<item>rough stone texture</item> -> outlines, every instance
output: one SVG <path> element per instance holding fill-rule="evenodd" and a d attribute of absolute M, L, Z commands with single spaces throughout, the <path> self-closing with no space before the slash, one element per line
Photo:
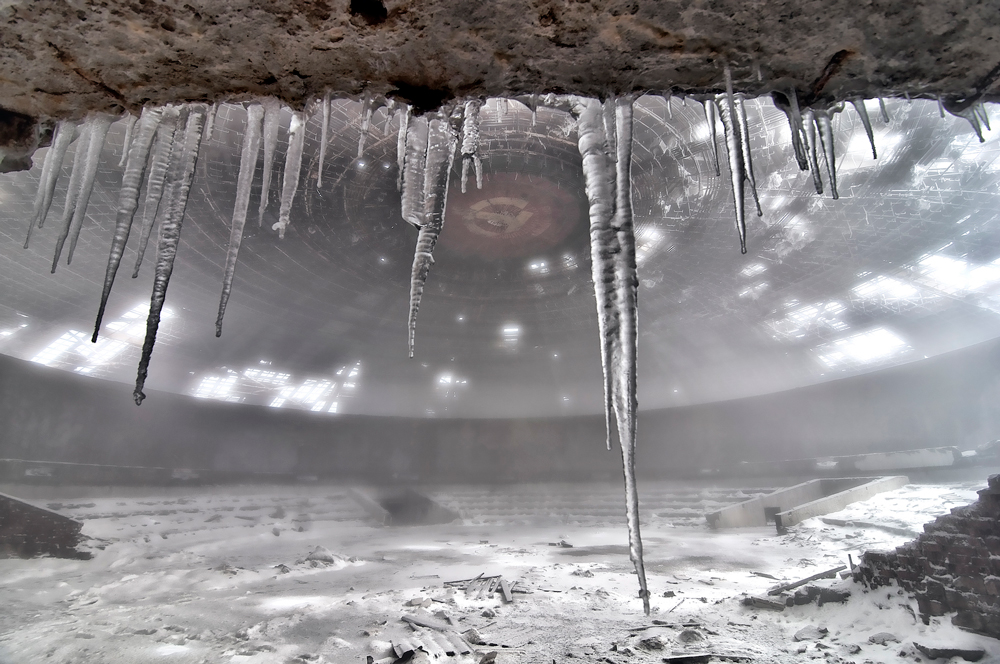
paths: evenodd
<path fill-rule="evenodd" d="M 81 539 L 82 523 L 47 509 L 35 506 L 10 496 L 0 494 L 0 557 L 7 556 L 30 557 L 46 554 L 57 557 L 70 558 L 89 558 L 89 554 L 75 550 Z"/>
<path fill-rule="evenodd" d="M 796 87 L 807 102 L 824 103 L 858 94 L 965 98 L 983 93 L 996 98 L 1000 36 L 1000 1 L 877 0 L 860 4 L 852 0 L 792 0 L 750 4 L 739 0 L 507 0 L 503 2 L 470 2 L 463 0 L 295 0 L 283 4 L 256 0 L 7 0 L 0 4 L 0 107 L 35 117 L 80 117 L 89 110 L 118 111 L 179 100 L 200 101 L 273 94 L 296 106 L 329 88 L 340 94 L 357 95 L 367 88 L 429 109 L 451 98 L 472 95 L 509 95 L 551 91 L 603 95 L 638 90 L 669 90 L 686 93 L 721 90 L 724 64 L 731 63 L 736 89 L 755 94 Z"/>
<path fill-rule="evenodd" d="M 895 584 L 915 595 L 924 623 L 932 617 L 954 612 L 953 623 L 969 630 L 1000 638 L 1000 474 L 989 477 L 987 488 L 978 492 L 980 497 L 974 504 L 957 508 L 925 525 L 925 534 L 891 552 L 865 552 L 853 578 L 872 589 Z"/>

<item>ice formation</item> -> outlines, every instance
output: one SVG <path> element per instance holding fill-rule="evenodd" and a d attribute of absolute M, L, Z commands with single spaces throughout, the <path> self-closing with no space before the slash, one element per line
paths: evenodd
<path fill-rule="evenodd" d="M 716 107 L 714 99 L 706 99 L 702 101 L 706 118 L 709 128 L 709 133 L 716 177 L 721 175 L 718 152 L 717 141 L 716 114 Z"/>
<path fill-rule="evenodd" d="M 836 159 L 834 145 L 834 138 L 832 126 L 832 114 L 837 111 L 833 109 L 813 109 L 813 114 L 818 134 L 820 147 L 823 151 L 825 164 L 830 185 L 832 199 L 839 199 L 839 194 L 837 189 L 836 170 Z"/>
<path fill-rule="evenodd" d="M 114 234 L 107 265 L 101 298 L 91 342 L 97 341 L 107 303 L 130 233 L 139 198 L 139 191 L 146 168 L 149 152 L 163 113 L 163 109 L 147 108 L 142 110 L 138 133 L 128 149 L 119 197 Z"/>
<path fill-rule="evenodd" d="M 723 125 L 735 205 L 735 222 L 739 238 L 741 253 L 746 254 L 745 191 L 745 184 L 746 178 L 744 158 L 744 151 L 741 126 L 736 113 L 736 105 L 729 85 L 730 93 L 720 96 L 718 100 L 720 105 L 720 116 Z"/>
<path fill-rule="evenodd" d="M 133 399 L 138 406 L 146 398 L 143 389 L 154 344 L 179 242 L 183 219 L 198 154 L 205 116 L 204 108 L 192 107 L 187 109 L 184 129 L 177 146 L 172 152 L 167 178 L 167 207 L 161 224 L 153 289 L 151 297 L 145 337 L 138 369 Z"/>
<path fill-rule="evenodd" d="M 817 194 L 823 194 L 823 184 L 822 177 L 820 172 L 818 154 L 818 142 L 816 134 L 816 126 L 812 109 L 806 109 L 803 114 L 803 120 L 805 124 L 805 146 L 808 152 L 808 164 L 812 177 L 815 189 Z"/>
<path fill-rule="evenodd" d="M 871 146 L 873 158 L 877 159 L 877 153 L 871 121 L 865 105 L 864 98 L 854 98 L 849 100 L 856 110 L 865 130 Z"/>
<path fill-rule="evenodd" d="M 125 134 L 123 140 L 122 154 L 118 166 L 121 167 L 125 166 L 130 147 L 135 125 L 138 119 L 133 113 L 127 113 Z"/>
<path fill-rule="evenodd" d="M 402 185 L 404 177 L 405 159 L 408 142 L 407 137 L 411 111 L 410 107 L 407 105 L 398 112 L 400 118 L 399 122 L 397 140 L 397 191 L 402 192 Z"/>
<path fill-rule="evenodd" d="M 174 138 L 180 117 L 180 107 L 171 105 L 164 108 L 161 120 L 156 132 L 155 142 L 147 181 L 140 235 L 132 278 L 137 278 L 154 224 L 160 209 L 166 175 L 174 144 Z"/>
<path fill-rule="evenodd" d="M 222 325 L 225 312 L 232 289 L 232 285 L 248 212 L 251 186 L 261 141 L 261 124 L 264 112 L 261 104 L 253 103 L 247 107 L 247 124 L 244 134 L 237 185 L 236 200 L 233 215 L 222 290 L 216 323 L 216 336 L 220 337 L 222 333 Z M 321 145 L 325 148 L 325 130 Z M 329 103 L 324 103 L 325 113 L 329 108 Z"/>
<path fill-rule="evenodd" d="M 290 220 L 291 207 L 298 187 L 303 152 L 306 117 L 304 113 L 296 111 L 292 115 L 289 128 L 289 143 L 286 153 L 280 202 L 279 221 L 272 226 L 272 230 L 277 230 L 279 239 L 283 239 Z"/>
<path fill-rule="evenodd" d="M 319 159 L 317 177 L 317 189 L 322 188 L 322 179 L 327 148 L 331 110 L 331 99 L 330 94 L 328 91 L 324 96 L 321 102 L 321 112 L 322 116 L 320 142 Z M 242 172 L 243 163 L 241 160 L 241 174 Z M 256 160 L 256 152 L 253 159 Z"/>
<path fill-rule="evenodd" d="M 742 95 L 736 95 L 736 111 L 742 138 L 742 143 L 743 159 L 745 167 L 745 175 L 753 196 L 756 212 L 758 217 L 762 216 L 763 214 L 760 204 L 753 167 L 752 154 L 750 146 L 750 138 L 749 125 L 744 103 L 744 99 Z"/>
<path fill-rule="evenodd" d="M 459 129 L 463 113 L 457 106 L 454 111 L 442 110 L 411 121 L 407 134 L 407 145 L 402 197 L 403 218 L 419 229 L 411 271 L 408 326 L 408 345 L 410 358 L 414 355 L 416 321 L 427 277 L 434 261 L 433 252 L 444 222 L 450 175 L 458 142 Z M 412 154 L 410 148 L 411 134 L 414 138 Z"/>
<path fill-rule="evenodd" d="M 482 100 L 470 100 L 465 103 L 461 147 L 462 157 L 461 190 L 465 194 L 467 190 L 467 182 L 470 166 L 474 169 L 478 189 L 482 189 L 482 165 L 479 153 L 480 135 L 480 112 L 482 105 Z"/>
<path fill-rule="evenodd" d="M 265 211 L 267 207 L 274 159 L 276 149 L 281 109 L 281 104 L 278 100 L 269 98 L 262 102 L 264 111 L 263 122 L 263 141 L 264 151 L 261 195 L 258 212 L 258 226 L 262 225 Z"/>
<path fill-rule="evenodd" d="M 33 216 L 29 224 L 24 245 L 25 250 L 29 245 L 33 227 L 42 228 L 47 215 L 52 203 L 56 184 L 66 153 L 76 134 L 76 127 L 74 123 L 67 121 L 60 121 L 54 131 L 53 142 L 45 157 L 34 204 Z"/>
<path fill-rule="evenodd" d="M 631 194 L 632 97 L 624 97 L 602 104 L 596 99 L 570 98 L 570 108 L 578 123 L 578 147 L 582 158 L 589 207 L 592 271 L 599 324 L 605 393 L 605 413 L 609 447 L 612 414 L 616 420 L 624 468 L 630 558 L 639 577 L 640 593 L 647 615 L 650 609 L 642 552 L 635 467 L 637 336 L 637 277 Z M 608 106 L 613 110 L 613 123 L 608 122 Z M 613 144 L 616 150 L 613 156 L 609 150 Z"/>
<path fill-rule="evenodd" d="M 57 239 L 50 271 L 54 274 L 66 240 L 71 240 L 66 264 L 71 262 L 89 201 L 106 135 L 111 125 L 111 117 L 101 114 L 91 116 L 84 122 L 73 163 L 73 167 L 62 218 L 62 231 Z"/>
<path fill-rule="evenodd" d="M 370 94 L 366 93 L 362 100 L 360 133 L 358 145 L 357 158 L 362 159 L 371 121 L 374 110 L 373 100 Z"/>

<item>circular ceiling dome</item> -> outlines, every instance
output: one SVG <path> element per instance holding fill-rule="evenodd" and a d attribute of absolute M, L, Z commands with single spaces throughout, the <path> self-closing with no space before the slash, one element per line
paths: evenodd
<path fill-rule="evenodd" d="M 516 102 L 489 100 L 482 112 L 483 189 L 460 190 L 460 167 L 453 173 L 444 226 L 417 321 L 416 358 L 407 359 L 406 318 L 415 230 L 401 219 L 396 164 L 397 116 L 375 112 L 359 158 L 360 104 L 336 102 L 320 181 L 320 117 L 308 118 L 302 174 L 285 239 L 275 233 L 290 111 L 284 112 L 265 214 L 257 223 L 263 160 L 256 165 L 247 227 L 221 340 L 213 332 L 232 217 L 246 112 L 241 104 L 221 104 L 212 137 L 202 145 L 166 306 L 168 310 L 152 359 L 148 387 L 212 398 L 328 412 L 459 417 L 518 417 L 602 412 L 602 388 L 596 313 L 590 276 L 586 195 L 573 121 L 562 112 L 540 107 L 536 116 Z M 922 358 L 1000 336 L 1000 142 L 996 128 L 980 143 L 963 120 L 939 117 L 935 103 L 888 101 L 889 122 L 875 121 L 876 161 L 853 109 L 834 116 L 839 201 L 814 192 L 811 174 L 797 169 L 785 116 L 766 99 L 747 101 L 753 166 L 763 215 L 757 218 L 748 195 L 748 254 L 740 255 L 722 131 L 717 132 L 721 177 L 702 108 L 697 102 L 644 97 L 636 101 L 632 184 L 639 277 L 639 401 L 641 409 L 716 401 L 792 388 Z M 64 162 L 49 223 L 21 250 L 45 151 L 37 153 L 33 170 L 0 177 L 3 291 L 0 295 L 0 352 L 77 372 L 127 382 L 133 381 L 153 276 L 148 254 L 137 280 L 125 276 L 136 255 L 132 239 L 108 307 L 104 345 L 89 344 L 115 220 L 125 126 L 121 121 L 109 132 L 74 262 L 48 274 L 73 153 Z"/>

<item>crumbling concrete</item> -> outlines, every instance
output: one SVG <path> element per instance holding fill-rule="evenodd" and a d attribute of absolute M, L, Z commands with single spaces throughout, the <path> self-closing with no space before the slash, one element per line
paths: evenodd
<path fill-rule="evenodd" d="M 426 110 L 455 97 L 564 92 L 597 95 L 661 89 L 690 93 L 722 90 L 724 65 L 732 65 L 735 89 L 754 95 L 797 88 L 803 103 L 824 103 L 857 95 L 964 98 L 997 95 L 1000 0 L 955 0 L 951 2 L 890 0 L 859 5 L 851 0 L 789 0 L 760 4 L 729 0 L 693 3 L 682 0 L 513 0 L 473 3 L 457 0 L 298 0 L 284 4 L 253 0 L 167 0 L 159 1 L 9 0 L 0 4 L 0 107 L 34 117 L 81 117 L 90 110 L 113 112 L 176 101 L 211 101 L 272 94 L 297 107 L 329 88 L 343 95 L 386 94 Z"/>
<path fill-rule="evenodd" d="M 989 477 L 988 488 L 979 491 L 980 498 L 973 504 L 957 508 L 925 525 L 923 535 L 891 552 L 866 552 L 855 571 L 854 579 L 873 589 L 894 583 L 915 595 L 922 618 L 926 624 L 933 617 L 955 612 L 952 622 L 963 628 L 1000 638 L 1000 474 Z"/>

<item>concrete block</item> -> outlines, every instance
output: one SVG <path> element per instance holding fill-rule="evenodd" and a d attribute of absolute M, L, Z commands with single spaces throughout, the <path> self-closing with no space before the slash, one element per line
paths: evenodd
<path fill-rule="evenodd" d="M 901 488 L 910 482 L 906 476 L 891 476 L 865 482 L 793 507 L 777 514 L 775 518 L 776 527 L 779 533 L 784 531 L 788 527 L 809 518 L 841 510 L 849 504 L 869 498 L 880 493 Z"/>

